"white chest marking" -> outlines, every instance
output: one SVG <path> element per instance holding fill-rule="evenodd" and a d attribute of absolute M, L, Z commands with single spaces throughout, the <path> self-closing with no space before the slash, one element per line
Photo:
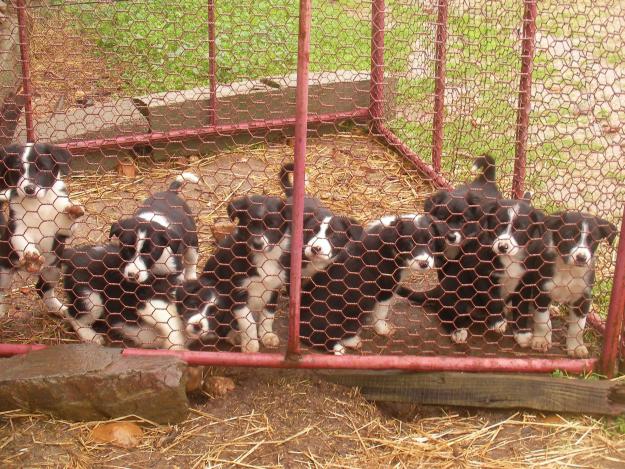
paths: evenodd
<path fill-rule="evenodd" d="M 153 222 L 164 227 L 165 228 L 169 227 L 171 223 L 168 218 L 161 214 L 156 213 L 151 211 L 149 212 L 143 212 L 138 215 L 138 218 L 149 222 Z"/>
<path fill-rule="evenodd" d="M 504 255 L 500 255 L 499 259 L 503 267 L 503 271 L 500 275 L 499 280 L 501 291 L 501 298 L 505 300 L 510 295 L 515 292 L 519 282 L 526 270 L 522 259 L 524 256 L 516 254 L 516 256 Z"/>
<path fill-rule="evenodd" d="M 576 266 L 565 263 L 561 257 L 556 260 L 555 272 L 552 280 L 547 282 L 546 289 L 553 301 L 563 304 L 572 304 L 579 300 L 590 288 L 592 269 L 592 265 Z"/>

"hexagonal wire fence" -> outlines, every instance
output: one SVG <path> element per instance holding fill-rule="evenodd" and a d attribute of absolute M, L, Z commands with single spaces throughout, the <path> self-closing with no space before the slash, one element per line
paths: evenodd
<path fill-rule="evenodd" d="M 5 204 L 10 208 L 2 242 L 3 317 L 0 322 L 0 355 L 24 353 L 47 344 L 82 341 L 126 347 L 124 354 L 177 353 L 193 364 L 476 371 L 601 371 L 612 374 L 619 352 L 625 296 L 625 244 L 617 241 L 625 190 L 623 158 L 625 14 L 623 2 L 448 1 L 330 0 L 316 2 L 184 0 L 91 1 L 15 0 L 3 8 L 1 24 L 3 176 Z M 478 176 L 470 193 L 461 184 Z M 486 155 L 486 165 L 473 165 L 476 158 Z"/>

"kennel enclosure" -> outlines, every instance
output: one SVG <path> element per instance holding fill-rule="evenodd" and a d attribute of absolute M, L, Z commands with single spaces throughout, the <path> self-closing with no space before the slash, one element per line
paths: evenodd
<path fill-rule="evenodd" d="M 298 7 L 276 0 L 238 5 L 213 0 L 181 2 L 140 0 L 116 2 L 33 2 L 14 0 L 2 25 L 18 67 L 9 70 L 10 60 L 3 61 L 4 83 L 3 127 L 5 141 L 50 141 L 68 148 L 77 160 L 69 184 L 78 199 L 87 201 L 88 218 L 71 242 L 101 242 L 108 231 L 106 208 L 124 216 L 183 165 L 210 172 L 210 185 L 188 195 L 200 215 L 201 249 L 211 244 L 210 228 L 225 211 L 224 200 L 254 192 L 280 195 L 276 180 L 278 166 L 291 154 L 295 164 L 289 305 L 282 308 L 282 348 L 249 354 L 214 349 L 182 352 L 126 348 L 124 355 L 178 353 L 191 364 L 319 368 L 355 368 L 453 371 L 602 372 L 611 377 L 619 357 L 625 306 L 625 232 L 621 229 L 616 251 L 603 246 L 599 250 L 594 308 L 588 319 L 597 333 L 592 358 L 568 359 L 555 339 L 551 353 L 539 354 L 516 348 L 508 335 L 507 339 L 478 337 L 464 349 L 441 341 L 436 321 L 419 310 L 393 309 L 389 318 L 400 332 L 381 345 L 374 338 L 364 351 L 339 357 L 309 352 L 300 345 L 299 328 L 304 193 L 310 190 L 338 212 L 360 197 L 367 201 L 356 215 L 363 224 L 385 214 L 414 212 L 427 194 L 464 180 L 472 157 L 487 151 L 497 158 L 501 191 L 518 198 L 530 189 L 537 205 L 549 211 L 577 208 L 620 223 L 625 199 L 622 123 L 625 119 L 622 43 L 625 13 L 619 2 L 607 2 L 600 8 L 584 1 L 565 5 L 531 0 L 502 2 L 495 5 L 481 1 L 300 1 Z M 116 177 L 100 177 L 115 184 L 98 205 L 88 174 L 107 174 L 123 159 L 140 168 L 136 186 L 123 186 Z M 42 346 L 3 335 L 0 355 L 24 353 Z M 364 186 L 378 186 L 378 198 L 395 197 L 401 204 L 384 206 Z M 316 171 L 311 187 L 303 187 L 306 166 Z M 229 171 L 239 178 L 230 180 L 222 174 Z M 210 190 L 218 200 L 207 199 Z"/>

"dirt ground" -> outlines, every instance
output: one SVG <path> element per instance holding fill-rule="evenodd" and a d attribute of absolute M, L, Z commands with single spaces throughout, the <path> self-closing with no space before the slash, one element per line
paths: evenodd
<path fill-rule="evenodd" d="M 264 370 L 211 370 L 232 377 L 236 384 L 235 390 L 222 398 L 213 399 L 203 394 L 194 396 L 189 418 L 182 425 L 158 426 L 134 419 L 145 432 L 137 448 L 123 449 L 94 442 L 90 435 L 98 422 L 70 423 L 19 411 L 0 413 L 0 463 L 7 468 L 147 468 L 298 468 L 302 467 L 337 468 L 456 468 L 469 467 L 490 468 L 549 467 L 621 468 L 625 463 L 625 435 L 616 432 L 618 422 L 587 417 L 576 418 L 509 411 L 491 412 L 427 407 L 415 408 L 409 418 L 400 420 L 363 399 L 356 390 L 330 384 L 307 372 Z"/>

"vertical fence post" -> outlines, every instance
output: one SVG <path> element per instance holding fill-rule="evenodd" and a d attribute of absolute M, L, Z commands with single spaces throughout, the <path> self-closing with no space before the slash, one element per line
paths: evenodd
<path fill-rule="evenodd" d="M 537 11 L 536 0 L 524 0 L 524 10 L 522 34 L 522 51 L 518 103 L 516 133 L 515 159 L 512 192 L 513 198 L 519 198 L 523 196 L 526 167 L 526 151 L 529 121 L 529 114 L 531 106 L 531 88 L 533 63 L 535 48 L 536 24 Z"/>
<path fill-rule="evenodd" d="M 435 45 L 436 43 L 435 70 L 434 111 L 432 145 L 432 163 L 434 170 L 439 174 L 441 171 L 443 136 L 445 84 L 447 27 L 448 5 L 447 0 L 438 0 L 438 9 Z"/>
<path fill-rule="evenodd" d="M 370 96 L 369 113 L 371 121 L 372 130 L 376 133 L 378 124 L 380 124 L 383 116 L 384 70 L 384 38 L 385 16 L 385 0 L 372 0 L 372 25 L 371 48 Z"/>
<path fill-rule="evenodd" d="M 26 126 L 26 134 L 28 142 L 35 142 L 35 136 L 32 103 L 32 92 L 30 72 L 29 41 L 27 27 L 27 8 L 25 0 L 17 0 L 16 5 L 17 9 L 18 27 L 22 77 L 22 93 L 24 97 L 24 107 Z"/>
<path fill-rule="evenodd" d="M 603 347 L 600 364 L 602 373 L 610 378 L 614 376 L 619 348 L 620 336 L 623 325 L 623 316 L 625 313 L 625 206 L 624 206 L 620 232 L 617 256 L 608 314 L 605 325 Z"/>
<path fill-rule="evenodd" d="M 215 20 L 215 0 L 208 0 L 208 27 L 209 67 L 209 85 L 210 89 L 209 104 L 209 113 L 210 111 L 209 123 L 213 126 L 217 124 L 217 89 L 216 66 L 216 42 L 215 29 L 216 25 Z"/>
<path fill-rule="evenodd" d="M 300 353 L 299 337 L 300 319 L 301 271 L 303 240 L 303 219 L 305 180 L 305 161 L 307 137 L 308 99 L 308 71 L 310 50 L 311 0 L 300 0 L 299 17 L 298 51 L 297 72 L 296 110 L 294 161 L 293 201 L 292 220 L 291 261 L 289 318 L 289 335 L 287 353 L 292 356 Z"/>

